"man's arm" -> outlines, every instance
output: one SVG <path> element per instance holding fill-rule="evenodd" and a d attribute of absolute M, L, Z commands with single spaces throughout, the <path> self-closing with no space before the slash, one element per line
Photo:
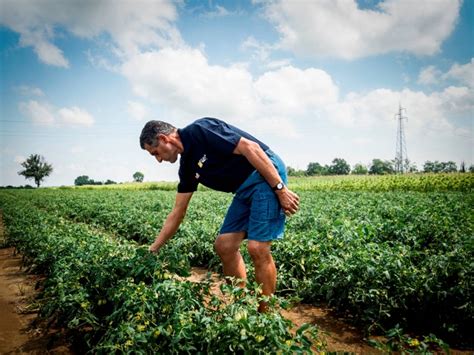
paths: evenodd
<path fill-rule="evenodd" d="M 246 157 L 247 159 L 264 178 L 271 187 L 275 186 L 282 180 L 278 172 L 271 161 L 260 146 L 259 144 L 243 137 L 242 136 L 233 153 L 236 154 L 240 154 Z M 277 190 L 276 193 L 283 209 L 287 215 L 290 215 L 296 213 L 299 207 L 299 196 L 285 187 L 281 190 Z"/>
<path fill-rule="evenodd" d="M 176 232 L 185 216 L 187 209 L 189 203 L 194 192 L 189 193 L 177 193 L 176 198 L 175 204 L 173 209 L 167 217 L 163 226 L 160 232 L 156 238 L 154 242 L 148 249 L 152 252 L 157 252 Z"/>

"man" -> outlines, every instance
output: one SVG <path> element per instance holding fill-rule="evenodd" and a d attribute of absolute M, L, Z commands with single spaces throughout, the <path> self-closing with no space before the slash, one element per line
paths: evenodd
<path fill-rule="evenodd" d="M 287 180 L 286 169 L 281 159 L 264 144 L 249 134 L 223 121 L 213 118 L 202 118 L 182 129 L 177 129 L 168 123 L 160 121 L 149 121 L 142 130 L 140 138 L 141 148 L 147 150 L 160 164 L 163 160 L 174 163 L 180 154 L 179 181 L 175 204 L 156 239 L 148 249 L 152 252 L 157 252 L 176 232 L 185 215 L 189 202 L 199 183 L 213 189 L 235 194 L 215 243 L 215 249 L 221 259 L 225 276 L 231 276 L 246 280 L 246 269 L 239 248 L 242 241 L 248 239 L 248 250 L 254 264 L 256 281 L 262 286 L 262 294 L 267 295 L 274 294 L 276 287 L 276 269 L 271 253 L 271 242 L 283 236 L 285 216 L 295 214 L 299 207 L 299 197 L 286 187 Z M 260 310 L 265 310 L 265 304 L 260 304 Z"/>

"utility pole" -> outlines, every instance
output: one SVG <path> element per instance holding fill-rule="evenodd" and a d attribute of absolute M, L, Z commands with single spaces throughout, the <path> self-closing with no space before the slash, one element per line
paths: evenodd
<path fill-rule="evenodd" d="M 403 120 L 408 118 L 402 114 L 404 110 L 406 113 L 406 109 L 401 107 L 401 104 L 399 104 L 399 109 L 397 114 L 395 114 L 395 117 L 398 121 L 397 135 L 396 144 L 395 169 L 396 173 L 404 173 L 408 168 L 408 159 L 406 145 L 404 130 L 403 125 Z M 404 163 L 405 163 L 406 161 L 406 167 Z"/>

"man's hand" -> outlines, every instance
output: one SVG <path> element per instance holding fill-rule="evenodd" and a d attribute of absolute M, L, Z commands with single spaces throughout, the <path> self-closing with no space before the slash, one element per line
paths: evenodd
<path fill-rule="evenodd" d="M 156 254 L 159 250 L 161 248 L 161 244 L 160 246 L 159 243 L 158 244 L 156 240 L 154 243 L 149 246 L 149 251 Z"/>
<path fill-rule="evenodd" d="M 288 188 L 285 187 L 281 190 L 276 191 L 276 194 L 279 200 L 281 206 L 287 216 L 290 216 L 294 214 L 298 211 L 299 207 L 299 196 L 295 193 L 288 189 Z"/>

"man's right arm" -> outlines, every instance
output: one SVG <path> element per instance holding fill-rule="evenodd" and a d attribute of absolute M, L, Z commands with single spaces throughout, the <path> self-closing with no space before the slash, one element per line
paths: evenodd
<path fill-rule="evenodd" d="M 167 217 L 163 226 L 160 232 L 156 238 L 154 242 L 148 249 L 152 252 L 156 252 L 175 234 L 184 218 L 190 201 L 193 194 L 193 191 L 188 193 L 177 193 L 176 198 L 175 204 L 173 209 Z"/>

